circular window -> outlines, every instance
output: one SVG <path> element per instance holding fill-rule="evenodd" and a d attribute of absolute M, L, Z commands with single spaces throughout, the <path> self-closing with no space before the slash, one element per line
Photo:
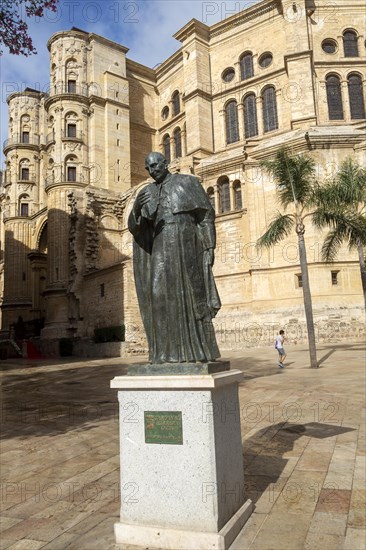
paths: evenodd
<path fill-rule="evenodd" d="M 165 120 L 168 118 L 169 114 L 169 108 L 170 107 L 166 106 L 162 109 L 161 113 L 161 117 L 164 121 Z"/>
<path fill-rule="evenodd" d="M 327 39 L 322 42 L 321 46 L 324 52 L 330 54 L 335 53 L 337 49 L 337 44 L 334 40 L 330 39 Z"/>
<path fill-rule="evenodd" d="M 227 68 L 222 74 L 222 78 L 224 82 L 230 82 L 234 79 L 235 75 L 235 70 L 232 68 Z"/>
<path fill-rule="evenodd" d="M 262 54 L 259 59 L 259 63 L 260 67 L 265 68 L 272 64 L 273 58 L 272 54 L 268 52 Z"/>

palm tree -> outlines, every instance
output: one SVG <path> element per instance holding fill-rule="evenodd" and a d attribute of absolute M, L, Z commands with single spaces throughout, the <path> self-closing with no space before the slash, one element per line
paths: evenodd
<path fill-rule="evenodd" d="M 366 312 L 366 271 L 364 249 L 366 242 L 366 170 L 361 167 L 349 156 L 343 162 L 333 181 L 324 186 L 318 193 L 320 207 L 313 217 L 314 224 L 319 228 L 330 227 L 331 229 L 326 237 L 321 250 L 323 260 L 327 262 L 333 262 L 342 243 L 346 242 L 350 250 L 357 249 L 360 263 L 360 271 Z"/>
<path fill-rule="evenodd" d="M 316 348 L 311 294 L 309 281 L 306 250 L 304 238 L 305 228 L 304 219 L 312 214 L 308 209 L 314 205 L 317 186 L 314 180 L 315 170 L 315 164 L 314 160 L 304 155 L 290 156 L 286 149 L 282 148 L 276 154 L 273 160 L 264 161 L 260 164 L 273 176 L 276 182 L 276 188 L 279 200 L 285 211 L 291 204 L 293 212 L 285 214 L 278 212 L 266 231 L 257 241 L 257 246 L 261 248 L 265 247 L 270 248 L 290 234 L 294 228 L 297 235 L 301 273 L 305 314 L 307 327 L 311 368 L 318 368 Z"/>

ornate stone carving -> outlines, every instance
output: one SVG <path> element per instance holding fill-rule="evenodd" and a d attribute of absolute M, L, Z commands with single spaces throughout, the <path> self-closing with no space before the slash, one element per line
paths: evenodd
<path fill-rule="evenodd" d="M 97 269 L 97 263 L 99 254 L 100 244 L 99 222 L 102 216 L 111 215 L 118 219 L 121 229 L 126 200 L 126 196 L 113 196 L 106 191 L 98 190 L 88 191 L 86 193 L 87 202 L 86 211 L 86 219 L 85 228 L 86 234 L 85 257 L 86 261 L 85 268 L 86 272 Z"/>
<path fill-rule="evenodd" d="M 81 143 L 65 142 L 64 142 L 63 146 L 64 150 L 72 152 L 74 152 L 77 150 L 81 150 L 81 146 L 82 147 Z"/>
<path fill-rule="evenodd" d="M 76 247 L 77 219 L 78 217 L 77 200 L 74 193 L 71 191 L 68 195 L 68 204 L 70 211 L 69 241 L 69 270 L 70 278 L 74 279 L 78 271 L 76 261 L 77 260 Z"/>

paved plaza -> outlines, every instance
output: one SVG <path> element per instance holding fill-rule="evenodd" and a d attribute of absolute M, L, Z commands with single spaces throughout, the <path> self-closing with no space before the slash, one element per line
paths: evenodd
<path fill-rule="evenodd" d="M 277 368 L 275 348 L 257 348 L 223 354 L 225 359 L 231 359 L 232 368 L 240 369 L 246 374 L 239 388 L 240 411 L 223 410 L 222 414 L 240 414 L 243 443 L 247 497 L 255 502 L 255 511 L 230 549 L 282 550 L 309 549 L 317 550 L 364 549 L 366 545 L 365 508 L 365 347 L 355 344 L 318 345 L 319 369 L 310 369 L 307 349 L 303 346 L 287 346 L 287 366 L 284 370 Z M 108 387 L 112 377 L 125 373 L 128 360 L 115 359 L 73 360 L 6 360 L 0 362 L 2 384 L 1 549 L 18 550 L 111 550 L 137 548 L 114 545 L 113 526 L 119 515 L 119 459 L 117 394 Z"/>

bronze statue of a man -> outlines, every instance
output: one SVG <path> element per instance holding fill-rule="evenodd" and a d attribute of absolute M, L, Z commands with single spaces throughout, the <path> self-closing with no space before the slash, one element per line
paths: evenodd
<path fill-rule="evenodd" d="M 145 167 L 155 181 L 147 185 L 137 196 L 128 221 L 128 227 L 134 238 L 134 275 L 140 309 L 149 345 L 149 359 L 151 363 L 191 363 L 213 361 L 220 356 L 213 327 L 212 320 L 221 306 L 212 272 L 216 234 L 214 222 L 215 214 L 207 195 L 197 178 L 189 175 L 171 174 L 168 169 L 166 160 L 162 154 L 153 151 L 145 158 Z"/>

